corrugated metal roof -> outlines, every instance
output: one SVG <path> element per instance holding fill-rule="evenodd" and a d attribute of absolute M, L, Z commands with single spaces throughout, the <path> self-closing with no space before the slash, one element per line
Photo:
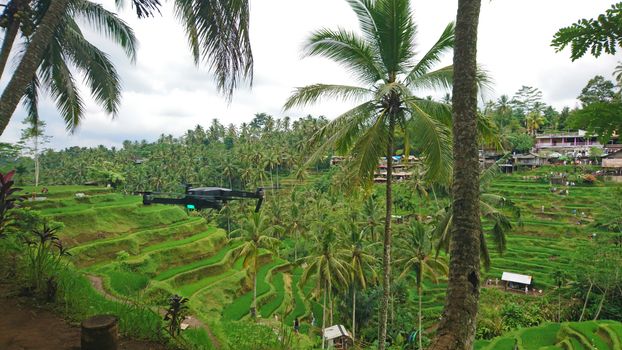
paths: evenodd
<path fill-rule="evenodd" d="M 324 329 L 324 338 L 328 340 L 338 338 L 344 336 L 351 338 L 351 335 L 343 325 L 335 325 Z"/>
<path fill-rule="evenodd" d="M 527 275 L 518 274 L 509 272 L 503 272 L 501 280 L 529 285 L 531 284 L 532 277 Z"/>

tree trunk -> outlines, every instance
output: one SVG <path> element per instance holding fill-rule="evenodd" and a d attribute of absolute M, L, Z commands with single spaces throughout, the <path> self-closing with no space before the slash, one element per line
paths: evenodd
<path fill-rule="evenodd" d="M 354 284 L 353 285 L 353 304 L 352 323 L 352 337 L 353 341 L 355 341 L 356 333 L 356 327 L 355 329 L 356 323 L 355 324 L 356 316 L 356 290 Z"/>
<path fill-rule="evenodd" d="M 40 64 L 45 51 L 54 34 L 55 30 L 60 24 L 69 4 L 69 0 L 53 0 L 50 5 L 37 28 L 20 62 L 3 92 L 0 98 L 0 135 L 2 135 L 8 124 L 27 86 L 36 72 Z"/>
<path fill-rule="evenodd" d="M 38 135 L 35 134 L 34 141 L 34 151 L 35 171 L 35 192 L 36 194 L 38 188 L 39 182 L 40 165 L 39 158 L 39 151 L 38 146 L 39 144 Z M 37 132 L 38 134 L 38 129 Z"/>
<path fill-rule="evenodd" d="M 379 330 L 379 337 L 378 350 L 384 350 L 386 345 L 387 331 L 387 324 L 390 294 L 391 254 L 391 238 L 392 192 L 392 163 L 394 128 L 395 130 L 395 116 L 390 114 L 389 121 L 389 138 L 387 144 L 387 171 L 386 194 L 386 204 L 385 227 L 383 247 L 383 293 L 380 307 Z"/>
<path fill-rule="evenodd" d="M 561 322 L 561 293 L 558 289 L 558 319 L 557 321 L 558 323 Z"/>
<path fill-rule="evenodd" d="M 586 299 L 585 299 L 581 314 L 579 320 L 579 322 L 581 322 L 584 316 L 589 298 L 592 289 L 594 284 L 590 280 L 590 286 L 586 295 Z"/>
<path fill-rule="evenodd" d="M 325 325 L 326 321 L 326 305 L 327 283 L 325 280 L 324 287 L 324 293 L 323 304 L 322 323 L 322 330 L 321 334 L 322 338 L 322 349 L 326 348 L 325 347 L 325 343 L 324 330 L 326 327 Z"/>
<path fill-rule="evenodd" d="M 609 287 L 605 288 L 604 293 L 599 303 L 596 314 L 595 315 L 593 320 L 596 321 L 598 318 L 602 310 L 603 305 L 606 298 L 606 296 L 608 292 L 608 288 Z"/>
<path fill-rule="evenodd" d="M 419 340 L 418 342 L 419 346 L 419 350 L 423 350 L 422 343 L 422 288 L 420 284 L 418 287 L 418 302 L 419 306 L 418 313 L 418 332 Z"/>
<path fill-rule="evenodd" d="M 0 78 L 3 73 L 15 40 L 19 31 L 20 21 L 14 17 L 6 31 L 0 53 Z M 21 1 L 15 0 L 16 11 L 19 11 Z M 11 6 L 10 2 L 7 6 Z"/>
<path fill-rule="evenodd" d="M 253 289 L 253 300 L 252 315 L 256 320 L 257 312 L 257 261 L 258 257 L 256 256 L 255 255 L 254 264 L 254 274 L 253 278 L 254 282 Z"/>
<path fill-rule="evenodd" d="M 480 289 L 480 240 L 481 226 L 479 204 L 479 161 L 477 135 L 477 92 L 476 76 L 477 68 L 476 61 L 477 31 L 481 0 L 459 0 L 455 33 L 455 43 L 453 64 L 454 70 L 454 82 L 452 95 L 453 117 L 453 156 L 454 160 L 452 222 L 450 250 L 450 267 L 445 306 L 436 336 L 429 350 L 472 350 L 475 333 Z"/>

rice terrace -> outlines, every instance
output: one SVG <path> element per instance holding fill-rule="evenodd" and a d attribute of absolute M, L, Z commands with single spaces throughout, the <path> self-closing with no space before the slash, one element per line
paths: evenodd
<path fill-rule="evenodd" d="M 372 349 L 387 350 L 622 350 L 622 62 L 622 3 L 609 0 L 549 2 L 537 4 L 459 0 L 454 4 L 417 3 L 407 0 L 325 0 L 250 4 L 249 0 L 130 0 L 8 0 L 0 4 L 3 41 L 0 52 L 0 276 L 0 350 L 208 350 Z M 530 17 L 531 26 L 517 20 Z"/>

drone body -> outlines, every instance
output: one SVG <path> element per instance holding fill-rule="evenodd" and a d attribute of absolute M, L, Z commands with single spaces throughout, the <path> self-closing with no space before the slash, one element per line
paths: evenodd
<path fill-rule="evenodd" d="M 194 209 L 198 210 L 205 209 L 221 209 L 225 203 L 231 200 L 244 199 L 257 199 L 257 203 L 255 211 L 258 212 L 263 201 L 264 195 L 263 189 L 259 188 L 254 192 L 241 191 L 217 187 L 199 187 L 193 188 L 186 184 L 186 190 L 184 195 L 147 192 L 142 192 L 144 205 L 157 204 L 162 204 L 183 205 L 188 209 Z M 158 197 L 155 195 L 167 195 L 170 197 Z"/>

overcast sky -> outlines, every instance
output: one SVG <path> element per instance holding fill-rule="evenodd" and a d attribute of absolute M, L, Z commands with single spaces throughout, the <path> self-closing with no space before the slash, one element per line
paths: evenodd
<path fill-rule="evenodd" d="M 295 118 L 309 114 L 324 115 L 330 119 L 348 109 L 348 104 L 330 101 L 311 108 L 282 113 L 282 105 L 294 87 L 317 83 L 356 83 L 341 67 L 326 60 L 315 58 L 300 58 L 301 44 L 311 31 L 323 27 L 357 29 L 356 19 L 344 0 L 251 0 L 251 38 L 255 62 L 255 77 L 252 89 L 242 88 L 236 92 L 230 105 L 216 91 L 212 78 L 205 66 L 195 67 L 182 30 L 172 13 L 171 1 L 163 0 L 162 16 L 138 20 L 130 7 L 119 11 L 120 16 L 132 26 L 140 43 L 136 64 L 132 64 L 104 39 L 92 34 L 92 41 L 111 56 L 123 81 L 123 100 L 118 116 L 113 120 L 94 103 L 86 88 L 81 91 L 87 104 L 85 120 L 75 135 L 68 135 L 51 99 L 43 99 L 40 106 L 41 116 L 47 123 L 47 133 L 53 137 L 50 146 L 57 149 L 75 145 L 84 146 L 119 146 L 123 140 L 154 140 L 162 133 L 178 136 L 198 124 L 206 126 L 216 117 L 224 124 L 249 122 L 255 113 L 264 112 L 277 117 L 288 116 Z M 489 72 L 495 81 L 494 90 L 487 94 L 487 99 L 495 99 L 502 94 L 513 95 L 523 84 L 541 88 L 545 102 L 557 108 L 577 106 L 576 96 L 591 77 L 600 74 L 609 79 L 617 61 L 622 61 L 622 57 L 606 55 L 596 59 L 589 55 L 572 63 L 567 50 L 557 54 L 549 45 L 555 31 L 581 18 L 594 17 L 604 12 L 615 0 L 482 0 L 477 59 Z M 411 0 L 413 11 L 418 28 L 418 51 L 423 54 L 438 37 L 446 25 L 456 17 L 457 0 Z M 18 140 L 24 114 L 19 109 L 1 138 L 3 142 L 14 142 Z M 95 0 L 115 11 L 113 0 Z M 441 65 L 451 63 L 449 54 Z M 6 75 L 0 85 L 6 85 Z"/>

